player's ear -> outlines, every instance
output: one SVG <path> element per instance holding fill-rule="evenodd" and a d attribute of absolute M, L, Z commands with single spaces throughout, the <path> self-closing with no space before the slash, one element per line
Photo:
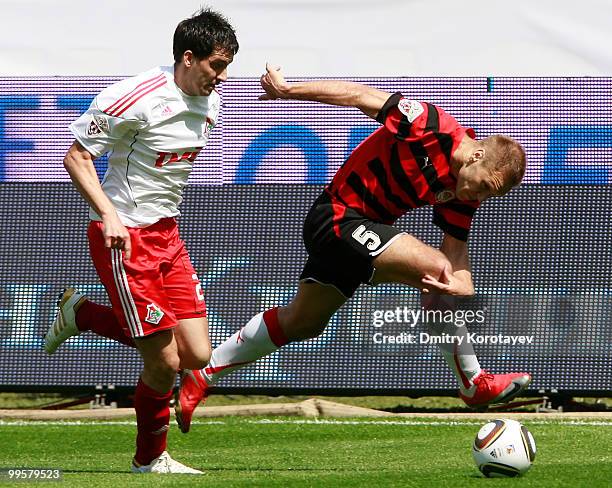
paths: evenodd
<path fill-rule="evenodd" d="M 480 148 L 475 149 L 470 158 L 469 164 L 479 162 L 483 160 L 485 156 L 485 148 L 480 147 Z"/>
<path fill-rule="evenodd" d="M 192 50 L 188 50 L 183 53 L 183 64 L 188 68 L 189 68 L 193 65 L 194 61 L 194 56 Z"/>

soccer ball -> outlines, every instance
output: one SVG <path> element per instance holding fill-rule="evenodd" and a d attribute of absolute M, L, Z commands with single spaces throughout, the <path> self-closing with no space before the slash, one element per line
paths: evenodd
<path fill-rule="evenodd" d="M 489 422 L 481 427 L 474 441 L 472 451 L 473 457 L 478 468 L 486 477 L 514 477 L 524 474 L 531 466 L 536 454 L 535 442 L 530 432 L 520 423 L 514 420 L 506 419 L 499 419 Z"/>

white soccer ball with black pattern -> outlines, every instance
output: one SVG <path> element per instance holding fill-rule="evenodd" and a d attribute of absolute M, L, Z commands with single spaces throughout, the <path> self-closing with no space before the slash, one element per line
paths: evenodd
<path fill-rule="evenodd" d="M 536 454 L 536 446 L 532 434 L 520 423 L 514 420 L 506 419 L 499 419 L 489 422 L 481 427 L 474 441 L 472 451 L 475 462 L 479 470 L 487 477 L 513 477 L 521 475 L 530 469 Z"/>

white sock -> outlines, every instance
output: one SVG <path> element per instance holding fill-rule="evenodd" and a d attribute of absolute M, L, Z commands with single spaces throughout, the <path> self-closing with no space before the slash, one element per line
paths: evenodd
<path fill-rule="evenodd" d="M 224 376 L 261 358 L 270 354 L 288 342 L 278 323 L 278 309 L 274 308 L 258 314 L 254 317 L 241 329 L 212 351 L 210 362 L 201 372 L 208 385 L 212 385 Z"/>
<path fill-rule="evenodd" d="M 461 345 L 457 343 L 447 344 L 438 344 L 440 351 L 456 378 L 461 389 L 465 392 L 470 389 L 473 384 L 473 380 L 481 371 L 480 365 L 471 343 L 467 343 L 467 339 L 468 331 L 466 327 L 457 327 L 453 323 L 448 327 L 444 327 L 444 333 L 454 336 L 458 338 L 462 337 L 463 341 Z"/>
<path fill-rule="evenodd" d="M 438 346 L 442 355 L 451 369 L 457 380 L 460 388 L 465 393 L 472 387 L 474 378 L 480 374 L 481 369 L 472 344 L 468 342 L 468 329 L 464 326 L 458 327 L 453 323 L 434 323 L 427 322 L 428 328 L 428 332 L 433 335 L 440 335 L 445 334 L 445 337 L 458 338 L 451 342 L 439 342 Z M 447 311 L 456 309 L 454 297 L 442 295 L 431 295 L 422 297 L 422 305 L 427 310 L 436 310 Z M 459 338 L 463 339 L 459 346 Z"/>

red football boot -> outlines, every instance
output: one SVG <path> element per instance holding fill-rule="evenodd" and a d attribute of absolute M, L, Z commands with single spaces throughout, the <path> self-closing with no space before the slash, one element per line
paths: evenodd
<path fill-rule="evenodd" d="M 513 373 L 496 375 L 484 370 L 474 378 L 472 386 L 468 389 L 462 387 L 459 392 L 459 395 L 468 406 L 475 407 L 506 403 L 524 391 L 531 382 L 532 378 L 528 373 Z"/>
<path fill-rule="evenodd" d="M 208 396 L 208 392 L 209 388 L 201 374 L 200 370 L 182 370 L 179 388 L 175 395 L 175 412 L 176 420 L 181 432 L 185 433 L 189 432 L 193 413 L 195 409 L 201 401 L 205 401 Z"/>

